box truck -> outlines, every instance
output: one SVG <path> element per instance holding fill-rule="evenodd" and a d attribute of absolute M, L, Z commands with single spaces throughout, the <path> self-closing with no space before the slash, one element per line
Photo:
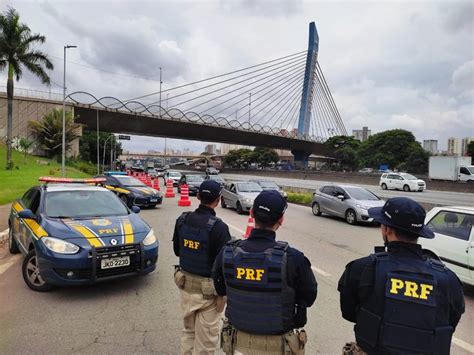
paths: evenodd
<path fill-rule="evenodd" d="M 474 167 L 471 163 L 471 157 L 447 156 L 431 156 L 429 159 L 429 178 L 432 180 L 446 180 L 453 181 L 474 182 Z"/>

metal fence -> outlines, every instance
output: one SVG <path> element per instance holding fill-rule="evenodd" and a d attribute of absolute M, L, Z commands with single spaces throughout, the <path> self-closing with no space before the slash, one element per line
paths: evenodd
<path fill-rule="evenodd" d="M 62 101 L 62 94 L 57 92 L 47 91 L 43 91 L 31 89 L 15 87 L 14 90 L 14 95 L 19 97 L 34 98 L 47 100 L 58 101 Z M 7 89 L 7 86 L 0 86 L 0 92 L 4 92 L 6 96 Z"/>

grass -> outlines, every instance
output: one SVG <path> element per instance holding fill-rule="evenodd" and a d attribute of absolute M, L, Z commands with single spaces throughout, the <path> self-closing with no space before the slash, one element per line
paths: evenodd
<path fill-rule="evenodd" d="M 24 156 L 21 152 L 13 151 L 13 158 L 14 166 L 13 170 L 6 170 L 6 146 L 0 143 L 0 205 L 6 204 L 20 197 L 31 187 L 39 184 L 38 179 L 41 176 L 61 176 L 61 165 L 56 162 L 46 158 L 29 155 Z M 87 174 L 75 169 L 67 167 L 66 172 L 66 177 L 88 177 Z"/>
<path fill-rule="evenodd" d="M 287 192 L 288 196 L 288 202 L 298 204 L 311 206 L 313 195 L 312 193 L 308 192 L 307 193 Z"/>

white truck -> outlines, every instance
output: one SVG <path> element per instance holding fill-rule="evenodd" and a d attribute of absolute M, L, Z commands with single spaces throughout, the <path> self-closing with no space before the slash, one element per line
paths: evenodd
<path fill-rule="evenodd" d="M 471 163 L 471 157 L 447 156 L 431 156 L 429 159 L 429 178 L 432 180 L 447 180 L 451 181 L 474 182 L 474 167 Z"/>

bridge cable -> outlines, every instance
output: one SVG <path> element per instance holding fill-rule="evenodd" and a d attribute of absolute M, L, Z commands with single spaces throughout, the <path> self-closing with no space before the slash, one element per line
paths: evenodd
<path fill-rule="evenodd" d="M 290 100 L 288 105 L 284 108 L 280 115 L 277 117 L 276 121 L 278 121 L 281 119 L 280 127 L 283 128 L 283 118 L 281 117 L 286 117 L 288 118 L 289 117 L 284 115 L 286 114 L 287 116 L 291 110 L 290 107 L 293 107 L 295 101 L 301 101 L 301 95 L 303 87 L 302 86 L 303 83 L 301 83 L 301 87 L 299 89 L 299 93 L 297 90 Z"/>
<path fill-rule="evenodd" d="M 325 93 L 322 88 L 321 83 L 318 79 L 316 82 L 317 84 L 316 88 L 317 96 L 320 99 L 316 101 L 320 104 L 319 105 L 322 119 L 324 120 L 320 121 L 323 123 L 327 131 L 327 134 L 330 135 L 330 130 L 335 128 L 330 127 L 334 125 L 333 119 L 331 119 L 331 115 L 327 108 L 328 100 L 327 102 L 328 99 Z"/>

